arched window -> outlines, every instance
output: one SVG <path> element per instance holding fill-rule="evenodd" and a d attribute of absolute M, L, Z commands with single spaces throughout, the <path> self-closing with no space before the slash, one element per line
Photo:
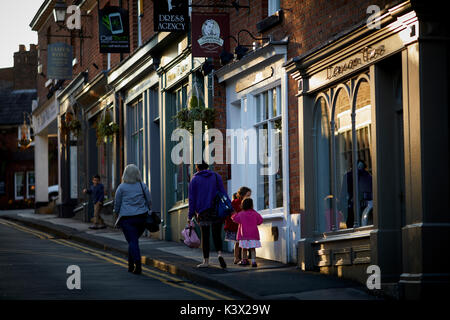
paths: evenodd
<path fill-rule="evenodd" d="M 352 175 L 352 138 L 351 103 L 348 92 L 345 85 L 337 89 L 334 99 L 334 144 L 335 178 L 336 184 L 335 205 L 337 209 L 335 219 L 336 227 L 340 229 L 346 226 L 353 225 L 352 221 L 354 216 L 351 205 L 352 197 L 352 187 L 351 183 Z"/>
<path fill-rule="evenodd" d="M 316 204 L 317 208 L 316 231 L 323 232 L 338 229 L 352 228 L 372 224 L 373 219 L 371 215 L 372 203 L 372 170 L 371 147 L 371 113 L 370 87 L 367 74 L 358 77 L 342 83 L 319 94 L 314 108 L 314 130 L 316 193 Z M 323 97 L 328 97 L 331 102 L 331 113 L 327 105 L 327 100 Z"/>
<path fill-rule="evenodd" d="M 317 232 L 323 232 L 331 230 L 333 216 L 332 211 L 331 183 L 330 156 L 330 138 L 331 136 L 329 108 L 324 97 L 320 97 L 316 102 L 314 114 L 314 125 L 315 139 L 314 143 L 315 147 L 315 155 L 316 159 L 315 164 L 316 190 L 317 211 L 316 228 Z"/>

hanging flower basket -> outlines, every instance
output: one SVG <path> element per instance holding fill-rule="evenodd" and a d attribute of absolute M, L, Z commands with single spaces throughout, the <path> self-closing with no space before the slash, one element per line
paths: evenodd
<path fill-rule="evenodd" d="M 104 143 L 112 142 L 112 140 L 113 136 L 119 132 L 119 125 L 113 122 L 109 113 L 107 111 L 102 118 L 98 121 L 97 121 L 95 126 L 96 128 L 97 141 L 97 145 Z"/>
<path fill-rule="evenodd" d="M 187 129 L 192 135 L 194 132 L 194 125 L 195 121 L 202 121 L 202 132 L 205 128 L 213 128 L 215 119 L 215 109 L 210 108 L 206 108 L 205 105 L 202 92 L 199 89 L 195 83 L 192 90 L 188 95 L 187 101 L 187 105 L 182 108 L 173 118 L 178 121 L 178 128 Z"/>

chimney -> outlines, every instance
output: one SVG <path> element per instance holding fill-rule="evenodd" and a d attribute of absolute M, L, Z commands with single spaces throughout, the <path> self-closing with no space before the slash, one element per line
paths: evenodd
<path fill-rule="evenodd" d="M 27 51 L 25 45 L 21 44 L 20 43 L 18 52 L 14 53 L 14 90 L 32 89 L 36 89 L 37 65 L 37 50 L 36 45 L 30 43 L 30 51 Z"/>
<path fill-rule="evenodd" d="M 30 51 L 36 51 L 37 49 L 37 45 L 33 44 L 30 44 L 29 47 L 30 47 Z"/>
<path fill-rule="evenodd" d="M 21 44 L 19 46 L 19 52 L 25 52 L 26 50 L 25 45 Z"/>

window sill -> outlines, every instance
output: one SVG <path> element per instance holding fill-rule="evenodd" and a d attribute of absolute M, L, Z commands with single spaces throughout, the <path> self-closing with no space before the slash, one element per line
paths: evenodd
<path fill-rule="evenodd" d="M 372 225 L 368 226 L 356 228 L 352 228 L 334 231 L 324 233 L 319 236 L 319 234 L 316 238 L 312 243 L 317 244 L 336 241 L 355 239 L 369 237 L 371 232 L 375 227 Z"/>
<path fill-rule="evenodd" d="M 188 203 L 178 203 L 180 204 L 176 204 L 175 206 L 168 210 L 168 213 L 171 213 L 179 210 L 184 209 L 189 207 Z"/>
<path fill-rule="evenodd" d="M 282 19 L 282 9 L 278 10 L 278 11 L 257 23 L 256 26 L 259 34 L 271 28 L 280 23 Z"/>
<path fill-rule="evenodd" d="M 277 208 L 275 209 L 270 209 L 260 210 L 259 212 L 263 218 L 263 220 L 280 219 L 284 219 L 285 215 L 284 210 L 284 208 Z"/>

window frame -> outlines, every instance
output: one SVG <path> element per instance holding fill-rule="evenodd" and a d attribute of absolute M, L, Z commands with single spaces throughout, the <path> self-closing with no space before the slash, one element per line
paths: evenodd
<path fill-rule="evenodd" d="M 15 200 L 24 200 L 25 198 L 25 190 L 21 191 L 23 192 L 23 196 L 18 196 L 17 193 L 17 178 L 18 174 L 22 174 L 24 180 L 26 179 L 26 172 L 24 171 L 17 171 L 19 172 L 14 172 L 14 196 Z M 22 183 L 22 190 L 26 185 L 26 181 L 24 181 Z"/>
<path fill-rule="evenodd" d="M 257 133 L 257 160 L 258 162 L 256 176 L 256 182 L 257 190 L 255 190 L 256 196 L 256 209 L 264 215 L 283 212 L 284 208 L 284 187 L 286 182 L 284 178 L 284 163 L 283 158 L 279 160 L 279 166 L 281 166 L 282 176 L 282 193 L 283 197 L 281 206 L 276 206 L 276 174 L 268 175 L 268 187 L 269 203 L 268 207 L 260 208 L 260 181 L 265 175 L 260 175 L 260 170 L 262 167 L 259 156 L 259 129 L 267 124 L 267 133 L 268 137 L 267 146 L 267 154 L 268 158 L 273 157 L 272 153 L 273 137 L 270 133 L 276 121 L 281 121 L 283 128 L 283 124 L 282 88 L 281 83 L 274 83 L 273 85 L 260 91 L 253 93 L 254 108 L 256 109 L 256 121 L 253 125 Z M 276 91 L 276 115 L 273 114 L 273 92 Z M 265 105 L 265 99 L 263 98 L 267 93 L 267 105 Z M 267 117 L 265 120 L 263 113 L 267 112 Z M 283 141 L 283 130 L 281 130 L 280 133 Z M 266 191 L 262 190 L 263 194 Z M 283 144 L 281 148 L 283 151 Z"/>
<path fill-rule="evenodd" d="M 356 101 L 361 85 L 365 80 L 370 87 L 370 74 L 367 70 L 352 77 L 343 79 L 337 84 L 331 85 L 315 94 L 313 109 L 314 122 L 317 107 L 319 100 L 324 99 L 329 116 L 330 124 L 329 140 L 330 150 L 329 158 L 330 176 L 330 184 L 331 194 L 327 196 L 332 199 L 332 211 L 331 230 L 327 230 L 323 231 L 317 230 L 318 222 L 322 213 L 319 208 L 317 192 L 318 182 L 318 177 L 314 175 L 315 193 L 315 229 L 314 233 L 324 234 L 332 232 L 356 229 L 362 227 L 359 222 L 362 214 L 358 205 L 354 205 L 354 223 L 353 228 L 340 229 L 337 225 L 337 217 L 339 210 L 336 201 L 338 194 L 340 180 L 338 179 L 336 166 L 337 162 L 336 135 L 338 129 L 336 122 L 337 118 L 336 111 L 336 98 L 340 93 L 342 89 L 350 101 L 350 110 L 344 112 L 350 112 L 351 120 L 351 128 L 343 132 L 351 131 L 350 135 L 352 140 L 351 146 L 352 162 L 352 168 L 356 168 L 356 164 L 358 160 L 359 146 L 357 138 L 358 131 L 362 129 L 368 128 L 368 133 L 369 151 L 371 162 L 373 162 L 373 133 L 371 133 L 375 119 L 373 117 L 373 101 L 357 110 L 356 107 Z M 362 112 L 361 110 L 370 107 L 371 113 L 370 123 L 357 124 L 356 121 L 357 114 Z M 352 170 L 353 192 L 352 198 L 356 199 L 359 192 L 359 187 L 357 175 L 357 170 Z M 317 144 L 316 140 L 317 134 L 317 125 L 315 122 L 313 126 L 314 148 L 314 159 L 317 159 Z M 372 164 L 365 164 L 371 169 L 367 171 L 373 176 L 371 168 L 374 166 Z M 317 161 L 314 161 L 315 173 L 317 170 Z M 364 226 L 364 228 L 375 226 L 373 225 Z M 373 190 L 372 192 L 372 202 L 373 200 Z M 370 91 L 374 90 L 370 88 Z"/>

